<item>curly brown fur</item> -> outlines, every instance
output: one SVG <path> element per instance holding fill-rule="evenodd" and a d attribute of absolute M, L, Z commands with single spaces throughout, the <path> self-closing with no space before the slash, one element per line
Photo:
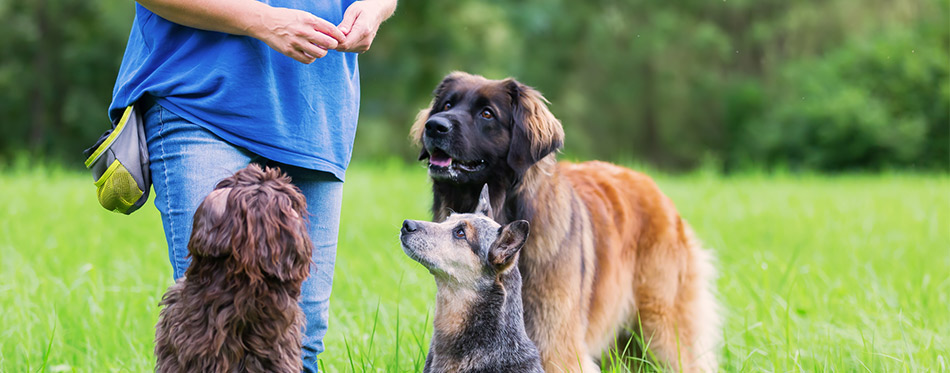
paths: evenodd
<path fill-rule="evenodd" d="M 553 116 L 539 92 L 512 79 L 492 80 L 458 71 L 447 76 L 435 91 L 432 106 L 421 111 L 409 134 L 421 147 L 420 160 L 428 159 L 434 194 L 433 212 L 435 221 L 442 221 L 453 211 L 470 211 L 475 206 L 482 184 L 489 184 L 495 220 L 502 224 L 522 219 L 530 222 L 532 233 L 523 247 L 519 265 L 523 279 L 523 299 L 526 331 L 539 348 L 546 372 L 599 370 L 594 361 L 629 329 L 637 333 L 663 365 L 683 371 L 716 371 L 719 319 L 712 288 L 713 269 L 710 253 L 701 246 L 672 203 L 648 176 L 604 162 L 557 163 L 554 156 L 565 140 L 561 123 Z"/>
<path fill-rule="evenodd" d="M 192 234 L 188 247 L 192 262 L 184 276 L 168 289 L 160 304 L 162 308 L 156 328 L 155 351 L 157 359 L 156 372 L 299 372 L 301 368 L 301 338 L 304 315 L 298 304 L 302 284 L 309 272 L 312 245 L 306 229 L 306 199 L 278 169 L 263 169 L 253 164 L 219 183 L 200 205 L 195 214 Z"/>

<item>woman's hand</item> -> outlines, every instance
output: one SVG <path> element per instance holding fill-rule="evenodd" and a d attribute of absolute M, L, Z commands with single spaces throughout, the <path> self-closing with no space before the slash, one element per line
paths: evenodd
<path fill-rule="evenodd" d="M 396 5 L 396 0 L 365 0 L 352 3 L 345 11 L 343 20 L 338 26 L 339 30 L 345 35 L 345 39 L 338 44 L 335 49 L 344 52 L 354 52 L 361 53 L 369 50 L 371 45 L 382 22 L 389 18 L 394 12 Z"/>
<path fill-rule="evenodd" d="M 345 41 L 346 37 L 335 25 L 310 13 L 304 11 L 286 8 L 270 8 L 270 11 L 266 12 L 260 16 L 260 20 L 248 28 L 247 34 L 262 41 L 275 50 L 300 62 L 307 64 L 312 63 L 315 59 L 324 57 L 329 49 L 336 49 Z"/>

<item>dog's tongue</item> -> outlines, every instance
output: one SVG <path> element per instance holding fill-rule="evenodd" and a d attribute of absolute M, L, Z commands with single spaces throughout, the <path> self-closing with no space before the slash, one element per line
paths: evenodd
<path fill-rule="evenodd" d="M 452 159 L 444 153 L 440 152 L 435 152 L 430 155 L 429 162 L 432 166 L 433 165 L 440 167 L 447 167 L 452 164 Z"/>

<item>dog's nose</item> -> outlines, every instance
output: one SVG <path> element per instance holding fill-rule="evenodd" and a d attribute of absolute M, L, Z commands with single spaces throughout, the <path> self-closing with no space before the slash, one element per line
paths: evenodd
<path fill-rule="evenodd" d="M 451 122 L 447 118 L 441 117 L 432 117 L 427 120 L 425 124 L 426 134 L 430 136 L 434 136 L 445 135 L 452 131 L 453 126 Z"/>
<path fill-rule="evenodd" d="M 402 232 L 405 233 L 410 233 L 414 232 L 419 229 L 418 228 L 418 223 L 412 220 L 404 220 L 402 227 Z"/>

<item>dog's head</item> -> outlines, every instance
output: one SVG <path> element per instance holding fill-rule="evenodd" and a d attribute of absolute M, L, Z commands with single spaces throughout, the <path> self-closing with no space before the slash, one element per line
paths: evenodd
<path fill-rule="evenodd" d="M 564 136 L 561 124 L 548 109 L 547 102 L 538 91 L 513 79 L 489 80 L 482 77 L 460 72 L 455 72 L 448 75 L 436 88 L 431 107 L 421 110 L 409 134 L 422 149 L 418 160 L 428 160 L 430 176 L 437 182 L 480 185 L 501 178 L 519 177 L 535 163 L 562 146 Z"/>
<path fill-rule="evenodd" d="M 256 164 L 252 164 L 218 183 L 214 191 L 205 198 L 195 213 L 192 234 L 188 246 L 190 254 L 195 261 L 213 258 L 225 258 L 228 273 L 246 275 L 253 281 L 261 281 L 270 277 L 282 281 L 303 281 L 308 274 L 312 250 L 311 241 L 307 233 L 306 202 L 298 188 L 290 183 L 290 178 L 275 168 L 262 168 Z"/>
<path fill-rule="evenodd" d="M 407 255 L 427 268 L 437 279 L 469 287 L 493 281 L 497 276 L 506 272 L 517 262 L 518 254 L 526 241 L 530 226 L 526 220 L 519 220 L 503 226 L 497 223 L 492 218 L 487 185 L 482 189 L 477 209 L 473 213 L 453 214 L 441 223 L 409 220 L 404 221 L 400 234 L 402 246 Z"/>

